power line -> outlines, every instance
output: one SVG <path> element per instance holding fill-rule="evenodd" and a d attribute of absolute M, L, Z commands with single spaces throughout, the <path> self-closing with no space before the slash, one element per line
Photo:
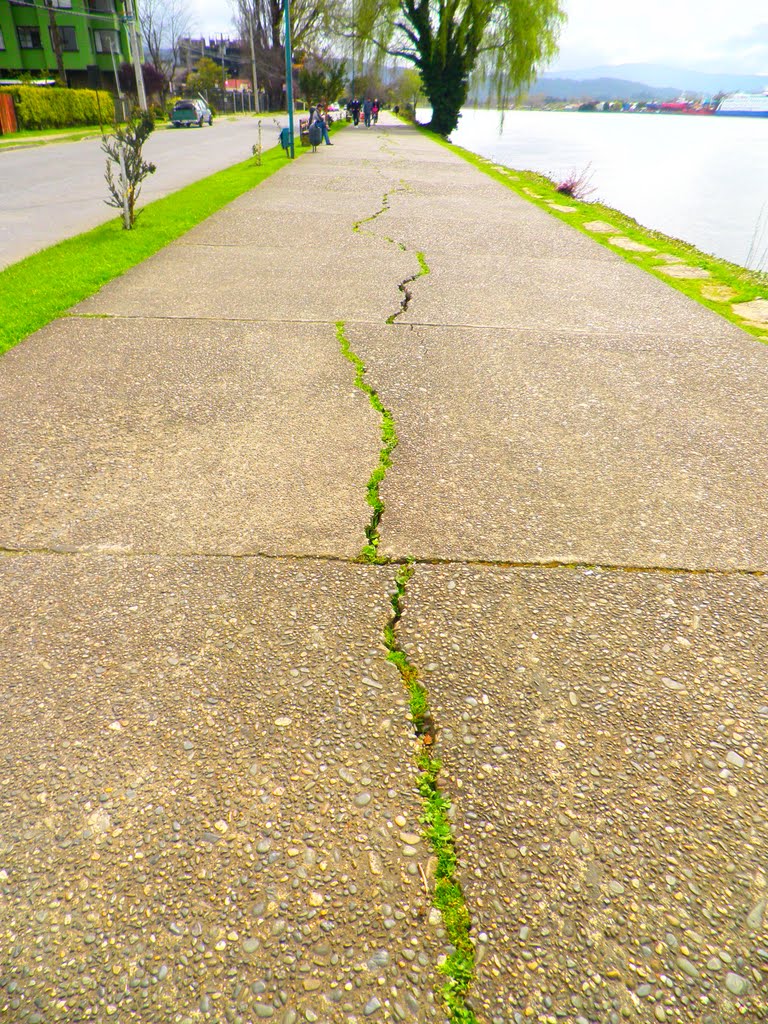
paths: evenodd
<path fill-rule="evenodd" d="M 97 19 L 113 21 L 119 21 L 121 16 L 118 15 L 116 11 L 109 13 L 89 13 L 76 11 L 68 8 L 64 8 L 56 7 L 50 8 L 44 3 L 37 3 L 32 0 L 14 0 L 13 6 L 31 8 L 48 13 L 52 8 L 55 13 L 63 13 L 67 17 L 78 17 L 85 18 L 89 20 Z"/>

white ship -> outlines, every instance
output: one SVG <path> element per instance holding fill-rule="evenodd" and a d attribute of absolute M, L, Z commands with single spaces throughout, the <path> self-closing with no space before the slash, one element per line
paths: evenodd
<path fill-rule="evenodd" d="M 768 89 L 762 93 L 755 93 L 737 92 L 723 98 L 715 111 L 715 115 L 729 116 L 768 117 Z"/>

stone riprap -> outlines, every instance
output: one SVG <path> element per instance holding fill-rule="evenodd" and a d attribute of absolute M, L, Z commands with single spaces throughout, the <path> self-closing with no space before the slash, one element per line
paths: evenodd
<path fill-rule="evenodd" d="M 768 350 L 722 319 L 505 188 L 425 136 L 384 116 L 378 129 L 346 129 L 329 149 L 301 158 L 2 358 L 0 449 L 0 668 L 4 714 L 0 718 L 0 1017 L 16 1024 L 111 1020 L 144 1024 L 447 1021 L 441 966 L 454 950 L 446 922 L 431 904 L 438 861 L 428 842 L 406 692 L 387 654 L 394 643 L 426 686 L 441 789 L 448 798 L 475 962 L 465 1019 L 490 1024 L 758 1024 L 768 1012 L 766 749 L 766 407 Z M 384 565 L 356 561 L 370 531 L 377 486 L 384 508 L 373 535 Z M 383 407 L 399 442 L 380 482 L 382 438 Z M 413 574 L 393 608 L 398 562 L 412 555 Z"/>

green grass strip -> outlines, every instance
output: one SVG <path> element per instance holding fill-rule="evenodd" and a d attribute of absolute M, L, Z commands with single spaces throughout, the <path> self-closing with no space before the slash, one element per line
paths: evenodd
<path fill-rule="evenodd" d="M 98 126 L 87 126 L 77 128 L 25 130 L 0 137 L 0 149 L 11 149 L 37 147 L 54 143 L 78 141 L 102 134 L 102 129 Z"/>
<path fill-rule="evenodd" d="M 768 342 L 768 324 L 762 326 L 745 319 L 732 309 L 731 305 L 768 297 L 768 273 L 750 270 L 702 252 L 692 245 L 640 225 L 636 220 L 602 203 L 580 201 L 558 192 L 554 181 L 536 172 L 507 168 L 456 145 L 418 125 L 418 129 L 438 144 L 448 149 L 478 169 L 550 215 L 562 220 L 627 261 L 640 267 L 700 304 L 705 306 L 763 342 Z M 622 235 L 649 247 L 655 251 L 646 253 L 627 251 L 609 242 L 611 235 L 590 231 L 584 224 L 597 219 L 609 221 L 617 229 L 612 236 Z M 700 279 L 675 278 L 663 273 L 661 268 L 668 265 L 662 257 L 667 254 L 678 257 L 685 265 L 706 270 L 710 276 Z M 570 212 L 558 211 L 549 206 L 551 202 L 575 208 Z M 726 290 L 720 297 L 713 297 L 718 287 Z"/>
<path fill-rule="evenodd" d="M 438 781 L 442 762 L 432 756 L 431 749 L 435 737 L 433 721 L 429 711 L 428 694 L 419 679 L 418 672 L 398 645 L 396 631 L 403 612 L 403 599 L 414 569 L 408 562 L 398 570 L 395 582 L 396 589 L 391 599 L 393 614 L 384 631 L 384 641 L 388 651 L 387 660 L 397 667 L 409 696 L 410 711 L 415 731 L 423 740 L 417 756 L 419 775 L 418 785 L 424 808 L 421 818 L 425 836 L 435 855 L 437 862 L 433 903 L 441 912 L 448 939 L 454 951 L 442 962 L 439 969 L 447 978 L 442 994 L 450 1020 L 459 1024 L 477 1024 L 477 1019 L 466 999 L 475 974 L 475 952 L 470 936 L 470 918 L 458 877 L 458 864 L 450 818 L 450 801 L 440 792 Z"/>
<path fill-rule="evenodd" d="M 277 171 L 289 161 L 278 145 L 264 152 L 260 167 L 252 158 L 205 178 L 142 208 L 135 229 L 124 231 L 120 217 L 32 255 L 0 271 L 0 354 L 32 333 L 63 314 L 72 306 L 98 291 L 106 283 L 142 261 Z M 157 288 L 164 288 L 164 282 L 158 279 Z"/>
<path fill-rule="evenodd" d="M 382 445 L 379 455 L 379 462 L 372 473 L 367 485 L 366 500 L 372 510 L 371 518 L 365 528 L 366 542 L 361 551 L 359 557 L 362 561 L 379 564 L 387 560 L 378 557 L 378 548 L 380 539 L 379 526 L 384 507 L 379 491 L 380 485 L 392 463 L 391 456 L 398 443 L 393 415 L 383 404 L 377 392 L 367 383 L 365 376 L 367 371 L 364 363 L 352 349 L 346 336 L 344 321 L 339 321 L 336 325 L 336 332 L 342 354 L 355 368 L 355 385 L 368 397 L 371 407 L 381 416 L 381 433 Z"/>

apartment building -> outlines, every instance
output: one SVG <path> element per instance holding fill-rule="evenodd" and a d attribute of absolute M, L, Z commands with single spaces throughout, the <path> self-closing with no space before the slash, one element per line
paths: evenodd
<path fill-rule="evenodd" d="M 59 46 L 67 84 L 71 87 L 105 88 L 115 91 L 114 66 L 131 59 L 126 29 L 124 0 L 0 0 L 0 79 L 14 79 L 23 74 L 38 79 L 51 79 L 58 74 L 54 24 L 58 32 Z"/>

